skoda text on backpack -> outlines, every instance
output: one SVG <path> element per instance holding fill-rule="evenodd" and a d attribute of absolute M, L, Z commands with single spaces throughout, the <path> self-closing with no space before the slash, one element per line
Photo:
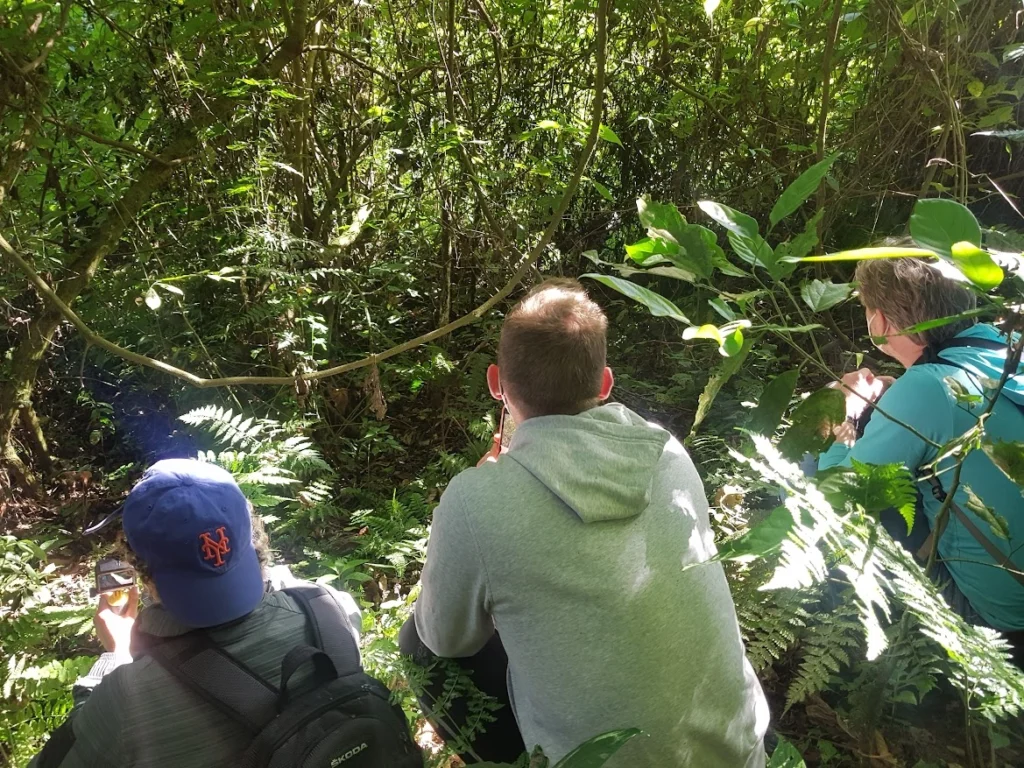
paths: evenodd
<path fill-rule="evenodd" d="M 338 603 L 321 586 L 307 585 L 284 590 L 298 601 L 313 628 L 316 646 L 298 645 L 282 661 L 279 691 L 212 644 L 201 630 L 182 637 L 154 642 L 146 651 L 178 680 L 252 733 L 253 741 L 237 763 L 240 768 L 381 768 L 420 768 L 424 763 L 420 752 L 411 739 L 402 709 L 391 703 L 389 689 L 363 671 L 355 643 L 347 631 Z M 300 686 L 289 685 L 298 670 L 309 663 L 313 668 L 313 676 Z"/>

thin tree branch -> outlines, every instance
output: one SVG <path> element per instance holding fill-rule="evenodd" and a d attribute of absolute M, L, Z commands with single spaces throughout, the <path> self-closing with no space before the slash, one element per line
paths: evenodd
<path fill-rule="evenodd" d="M 64 130 L 88 139 L 96 143 L 119 149 L 123 151 L 138 155 L 157 163 L 170 166 L 179 164 L 188 158 L 179 158 L 172 160 L 168 160 L 157 154 L 131 144 L 106 138 L 83 129 L 63 122 L 55 118 L 44 116 L 43 121 L 57 126 Z"/>
<path fill-rule="evenodd" d="M 607 19 L 613 0 L 600 0 L 596 15 L 596 60 L 590 130 L 575 169 L 545 230 L 508 282 L 485 302 L 467 314 L 434 330 L 378 354 L 370 355 L 360 360 L 326 369 L 293 376 L 245 376 L 204 378 L 161 361 L 130 351 L 100 336 L 65 303 L 6 239 L 0 236 L 0 251 L 24 273 L 43 297 L 54 306 L 83 336 L 88 344 L 96 346 L 131 363 L 154 369 L 187 382 L 200 389 L 252 385 L 291 385 L 297 380 L 320 380 L 372 365 L 432 341 L 479 320 L 497 304 L 509 296 L 535 265 L 549 244 L 572 200 L 596 147 L 604 109 L 604 95 L 606 80 Z"/>
<path fill-rule="evenodd" d="M 303 51 L 321 51 L 335 55 L 367 71 L 380 77 L 397 87 L 398 83 L 396 79 L 379 69 L 357 57 L 345 51 L 332 46 L 322 45 L 311 45 L 303 47 Z"/>

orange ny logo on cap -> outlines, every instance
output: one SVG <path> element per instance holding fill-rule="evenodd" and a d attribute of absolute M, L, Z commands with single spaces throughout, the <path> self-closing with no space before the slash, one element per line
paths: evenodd
<path fill-rule="evenodd" d="M 200 534 L 201 548 L 204 561 L 213 561 L 213 566 L 218 567 L 223 566 L 225 562 L 222 556 L 230 553 L 229 543 L 229 539 L 225 534 L 225 527 L 221 526 L 216 529 L 217 539 L 214 539 L 210 532 L 204 532 Z"/>

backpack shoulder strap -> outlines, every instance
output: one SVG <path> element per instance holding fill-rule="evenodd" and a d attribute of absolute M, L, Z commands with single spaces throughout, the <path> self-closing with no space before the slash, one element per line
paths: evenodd
<path fill-rule="evenodd" d="M 303 584 L 283 589 L 285 593 L 296 599 L 305 614 L 311 626 L 316 647 L 324 651 L 334 664 L 339 676 L 344 676 L 362 671 L 358 646 L 352 635 L 348 621 L 336 599 L 322 585 L 312 584 Z"/>
<path fill-rule="evenodd" d="M 954 500 L 950 501 L 950 508 L 957 520 L 979 544 L 983 547 L 990 557 L 1020 584 L 1024 587 L 1024 574 L 1018 566 L 983 533 Z M 933 496 L 940 502 L 945 502 L 947 495 L 939 479 L 932 474 L 927 479 L 931 487 Z M 929 536 L 929 542 L 933 538 Z"/>
<path fill-rule="evenodd" d="M 147 643 L 146 651 L 160 666 L 181 683 L 252 733 L 257 733 L 277 715 L 278 690 L 239 661 L 215 645 L 205 631 L 195 631 L 175 638 L 146 638 L 154 642 Z"/>

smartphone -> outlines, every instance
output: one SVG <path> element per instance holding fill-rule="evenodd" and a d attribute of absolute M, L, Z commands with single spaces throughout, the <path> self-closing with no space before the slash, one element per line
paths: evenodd
<path fill-rule="evenodd" d="M 105 558 L 98 561 L 95 570 L 95 586 L 91 591 L 92 596 L 103 594 L 109 594 L 126 591 L 136 584 L 136 570 L 126 562 L 113 558 Z"/>
<path fill-rule="evenodd" d="M 507 407 L 503 405 L 499 422 L 499 432 L 502 449 L 507 449 L 516 430 L 516 423 Z"/>

